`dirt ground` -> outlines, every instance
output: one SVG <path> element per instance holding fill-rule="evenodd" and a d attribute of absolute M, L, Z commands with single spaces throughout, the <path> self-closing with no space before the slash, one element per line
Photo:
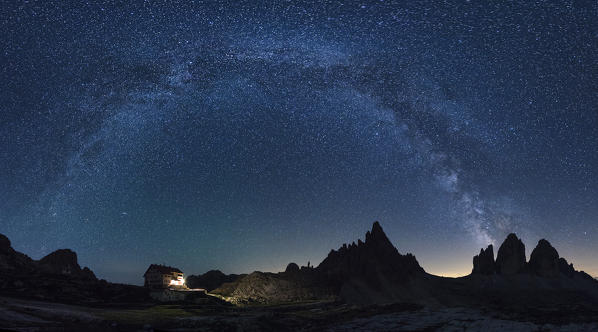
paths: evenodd
<path fill-rule="evenodd" d="M 532 311 L 527 318 L 522 311 L 501 312 L 485 309 L 428 307 L 412 304 L 401 304 L 361 307 L 332 302 L 311 302 L 265 306 L 232 306 L 189 304 L 167 304 L 161 305 L 127 304 L 92 306 L 78 306 L 1 297 L 0 302 L 0 328 L 4 331 L 205 331 L 389 331 L 585 331 L 598 331 L 598 317 L 591 315 L 577 322 L 556 323 L 542 318 L 540 311 Z"/>

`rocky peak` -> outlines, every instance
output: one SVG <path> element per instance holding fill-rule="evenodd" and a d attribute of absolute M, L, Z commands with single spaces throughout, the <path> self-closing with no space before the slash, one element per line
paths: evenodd
<path fill-rule="evenodd" d="M 378 221 L 377 221 L 373 223 L 372 230 L 367 232 L 366 233 L 365 240 L 366 244 L 368 242 L 376 241 L 374 242 L 390 242 L 387 237 Z"/>
<path fill-rule="evenodd" d="M 34 261 L 26 255 L 16 251 L 11 247 L 11 241 L 4 235 L 0 234 L 0 270 L 12 270 L 16 269 L 25 271 L 26 270 L 30 270 L 34 268 Z"/>
<path fill-rule="evenodd" d="M 482 248 L 479 255 L 474 256 L 473 261 L 473 269 L 472 273 L 475 274 L 487 274 L 487 275 L 495 273 L 495 263 L 494 259 L 493 246 L 489 245 L 485 250 Z"/>
<path fill-rule="evenodd" d="M 12 251 L 11 243 L 9 239 L 5 235 L 1 234 L 0 235 L 0 253 L 5 253 L 11 251 Z"/>
<path fill-rule="evenodd" d="M 497 255 L 496 264 L 495 263 L 497 273 L 506 275 L 519 273 L 523 271 L 526 265 L 525 246 L 521 240 L 513 233 L 510 233 L 499 248 Z"/>
<path fill-rule="evenodd" d="M 91 278 L 95 279 L 95 275 L 87 268 L 83 269 L 79 266 L 76 253 L 69 249 L 61 249 L 53 252 L 43 258 L 38 262 L 41 269 L 48 273 L 57 274 L 70 275 L 76 277 L 87 278 Z"/>
<path fill-rule="evenodd" d="M 349 245 L 344 244 L 338 251 L 332 250 L 326 258 L 318 267 L 318 271 L 323 272 L 329 276 L 340 279 L 348 279 L 357 277 L 367 279 L 369 283 L 378 283 L 377 279 L 379 275 L 383 275 L 395 281 L 404 280 L 415 273 L 424 272 L 413 255 L 401 255 L 387 237 L 379 223 L 375 221 L 371 230 L 366 233 L 365 242 L 358 240 L 357 244 L 353 243 Z"/>
<path fill-rule="evenodd" d="M 80 268 L 77 261 L 77 257 L 76 253 L 69 249 L 60 249 L 53 252 L 42 258 L 39 262 L 44 265 L 51 265 L 57 267 L 63 267 L 65 268 L 76 267 Z"/>
<path fill-rule="evenodd" d="M 530 256 L 529 266 L 531 271 L 541 276 L 550 277 L 558 276 L 559 272 L 559 255 L 556 249 L 545 239 L 541 239 L 536 246 L 532 252 Z"/>
<path fill-rule="evenodd" d="M 384 257 L 388 257 L 393 256 L 399 254 L 397 250 L 388 238 L 382 228 L 378 221 L 373 223 L 372 230 L 367 232 L 365 238 L 365 243 L 358 239 L 358 243 L 356 246 L 353 242 L 352 246 L 358 248 L 363 247 L 365 251 L 368 251 Z"/>
<path fill-rule="evenodd" d="M 571 278 L 588 279 L 592 279 L 587 273 L 575 270 L 574 266 L 568 262 L 565 258 L 560 257 L 556 249 L 546 239 L 541 239 L 531 253 L 529 262 L 526 262 L 525 253 L 525 247 L 522 241 L 514 234 L 509 234 L 498 250 L 496 261 L 493 260 L 493 248 L 490 244 L 485 250 L 481 249 L 480 253 L 473 258 L 473 266 L 472 274 L 494 274 L 509 275 L 521 273 L 528 273 L 537 275 L 543 277 L 552 277 L 565 276 Z"/>

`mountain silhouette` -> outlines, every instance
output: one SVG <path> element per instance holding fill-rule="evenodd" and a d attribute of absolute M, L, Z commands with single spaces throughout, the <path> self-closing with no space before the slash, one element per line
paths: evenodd
<path fill-rule="evenodd" d="M 492 244 L 473 257 L 473 269 L 470 275 L 459 278 L 445 278 L 426 273 L 413 254 L 401 254 L 387 237 L 379 222 L 374 222 L 364 239 L 331 251 L 317 267 L 289 264 L 284 272 L 272 273 L 258 271 L 245 275 L 226 275 L 216 269 L 201 275 L 187 277 L 190 288 L 203 288 L 234 303 L 275 303 L 311 300 L 334 300 L 357 304 L 383 304 L 399 302 L 430 304 L 477 306 L 500 306 L 549 304 L 564 303 L 568 305 L 598 304 L 598 282 L 583 271 L 578 271 L 545 239 L 540 240 L 526 262 L 524 242 L 514 234 L 509 234 L 498 250 L 496 261 Z M 142 287 L 113 284 L 97 279 L 91 269 L 79 267 L 76 253 L 67 249 L 58 250 L 37 261 L 13 249 L 8 238 L 0 234 L 0 288 L 3 294 L 65 302 L 118 301 L 147 299 L 148 293 Z"/>
<path fill-rule="evenodd" d="M 525 246 L 521 240 L 514 233 L 510 233 L 507 237 L 498 250 L 496 262 L 496 273 L 508 275 L 522 272 L 526 265 Z"/>
<path fill-rule="evenodd" d="M 34 260 L 12 248 L 10 240 L 0 233 L 0 290 L 3 295 L 69 303 L 95 303 L 103 301 L 118 302 L 136 300 L 147 300 L 148 296 L 143 288 L 136 286 L 110 283 L 104 280 L 98 280 L 93 272 L 88 267 L 80 268 L 76 253 L 68 249 L 57 250 L 38 260 Z"/>
<path fill-rule="evenodd" d="M 410 254 L 401 255 L 389 240 L 378 222 L 374 222 L 371 231 L 368 231 L 365 236 L 365 242 L 358 240 L 357 244 L 345 245 L 335 251 L 333 249 L 317 268 L 318 271 L 326 275 L 330 278 L 340 281 L 348 280 L 354 278 L 363 278 L 371 285 L 379 288 L 382 284 L 381 276 L 391 281 L 398 282 L 404 281 L 416 274 L 425 272 L 421 267 L 414 256 Z"/>

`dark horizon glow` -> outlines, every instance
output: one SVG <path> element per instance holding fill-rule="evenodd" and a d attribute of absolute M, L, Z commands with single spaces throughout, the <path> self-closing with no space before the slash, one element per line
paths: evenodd
<path fill-rule="evenodd" d="M 82 5 L 48 1 L 37 3 L 17 2 L 3 6 L 0 24 L 2 87 L 0 98 L 0 232 L 8 236 L 16 249 L 37 259 L 61 247 L 76 250 L 82 263 L 107 280 L 140 284 L 143 273 L 150 263 L 167 263 L 193 275 L 217 268 L 227 273 L 244 273 L 256 270 L 281 271 L 289 262 L 318 264 L 330 250 L 362 237 L 377 219 L 401 253 L 412 252 L 428 273 L 452 276 L 469 274 L 473 255 L 492 242 L 497 248 L 509 232 L 516 232 L 525 242 L 528 256 L 540 238 L 546 238 L 577 268 L 598 276 L 598 124 L 598 3 L 580 1 L 483 4 L 461 0 L 443 4 L 388 1 L 254 4 L 250 1 L 169 4 L 148 1 L 133 5 L 117 5 L 110 2 Z"/>

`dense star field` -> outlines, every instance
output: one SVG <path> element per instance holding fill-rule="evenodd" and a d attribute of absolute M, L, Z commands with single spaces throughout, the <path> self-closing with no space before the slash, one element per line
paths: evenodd
<path fill-rule="evenodd" d="M 190 274 L 218 268 L 228 273 L 281 270 L 289 262 L 318 264 L 331 249 L 360 236 L 378 219 L 401 253 L 413 252 L 427 272 L 452 276 L 470 273 L 472 256 L 489 243 L 500 244 L 508 233 L 515 232 L 530 246 L 545 237 L 578 267 L 598 276 L 598 75 L 598 3 L 594 1 L 504 2 L 453 1 L 432 4 L 428 1 L 284 2 L 261 4 L 251 1 L 167 3 L 149 0 L 126 6 L 109 2 L 74 6 L 64 1 L 11 1 L 0 8 L 1 73 L 0 108 L 0 232 L 10 237 L 15 248 L 37 259 L 58 248 L 71 248 L 79 254 L 80 262 L 107 280 L 139 284 L 149 263 L 168 263 Z"/>

